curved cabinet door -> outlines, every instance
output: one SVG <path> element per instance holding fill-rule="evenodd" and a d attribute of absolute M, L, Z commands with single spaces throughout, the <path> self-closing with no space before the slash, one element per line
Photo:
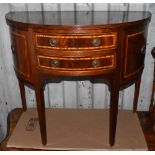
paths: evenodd
<path fill-rule="evenodd" d="M 14 65 L 16 72 L 17 72 L 22 76 L 26 77 L 27 79 L 30 75 L 29 64 L 28 56 L 27 45 L 27 33 L 25 31 L 21 31 L 13 29 L 12 31 L 11 29 L 11 38 L 12 44 L 11 46 L 13 55 L 14 63 L 15 67 Z"/>
<path fill-rule="evenodd" d="M 132 77 L 135 76 L 142 71 L 144 66 L 144 62 L 146 47 L 146 41 L 147 31 L 143 29 L 135 32 L 126 32 L 125 35 L 124 58 L 124 67 L 123 78 L 127 79 Z"/>

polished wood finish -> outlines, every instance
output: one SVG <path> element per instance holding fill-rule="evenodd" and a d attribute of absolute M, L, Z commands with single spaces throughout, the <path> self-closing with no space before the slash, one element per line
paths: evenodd
<path fill-rule="evenodd" d="M 118 84 L 117 79 L 114 79 L 111 83 L 111 87 L 110 102 L 110 121 L 109 132 L 110 130 L 109 141 L 110 145 L 113 146 L 115 142 L 116 127 L 117 123 L 118 106 L 119 98 L 119 82 Z"/>
<path fill-rule="evenodd" d="M 38 11 L 30 11 L 28 12 L 19 12 L 21 13 L 16 12 L 12 12 L 8 14 L 7 15 L 7 22 L 8 24 L 17 28 L 23 29 L 34 28 L 42 28 L 42 26 L 48 28 L 56 29 L 64 28 L 68 29 L 73 28 L 73 29 L 77 29 L 77 34 L 79 29 L 81 33 L 80 27 L 81 28 L 85 28 L 86 29 L 91 28 L 95 29 L 96 26 L 102 28 L 107 28 L 107 24 L 109 28 L 114 28 L 124 26 L 132 26 L 136 24 L 142 23 L 146 23 L 151 16 L 150 12 L 136 11 L 131 11 L 127 12 L 123 11 L 75 11 L 60 11 L 62 12 L 56 11 L 44 11 L 46 12 Z"/>
<path fill-rule="evenodd" d="M 110 127 L 109 142 L 111 146 L 115 144 L 115 138 L 117 119 L 119 92 L 120 88 L 125 87 L 132 83 L 136 82 L 135 98 L 134 103 L 134 111 L 136 111 L 140 84 L 140 78 L 144 67 L 144 63 L 148 24 L 151 19 L 151 13 L 147 12 L 119 12 L 115 11 L 113 12 L 99 11 L 87 12 L 83 11 L 79 12 L 69 12 L 66 11 L 62 12 L 11 12 L 6 15 L 6 20 L 10 28 L 12 45 L 11 45 L 14 57 L 15 70 L 18 78 L 23 81 L 33 86 L 36 94 L 37 106 L 42 142 L 43 144 L 47 144 L 45 109 L 43 91 L 46 83 L 50 82 L 51 79 L 60 76 L 92 76 L 95 78 L 103 78 L 107 83 L 111 92 L 110 107 Z M 25 103 L 23 87 L 21 84 L 21 96 L 23 101 Z"/>
<path fill-rule="evenodd" d="M 12 29 L 11 31 L 12 35 L 11 33 L 12 48 L 12 52 L 14 57 L 14 61 L 15 67 L 20 73 L 21 74 L 26 77 L 29 77 L 30 72 L 29 69 L 28 53 L 27 50 L 27 33 L 22 31 L 20 31 L 16 29 Z"/>
<path fill-rule="evenodd" d="M 116 47 L 116 40 L 117 38 L 116 33 L 112 32 L 114 33 L 110 33 L 99 35 L 100 34 L 95 35 L 95 34 L 91 36 L 92 35 L 76 35 L 60 36 L 56 36 L 48 34 L 37 34 L 35 35 L 36 39 L 35 38 L 36 43 L 36 47 L 39 48 L 55 49 L 66 50 L 86 50 L 97 49 L 112 48 Z M 50 43 L 50 41 L 55 41 L 52 43 Z"/>
<path fill-rule="evenodd" d="M 28 110 L 27 109 L 26 100 L 25 91 L 24 82 L 22 80 L 18 80 L 19 82 L 19 86 L 21 95 L 22 105 L 24 111 Z"/>
<path fill-rule="evenodd" d="M 137 111 L 138 99 L 140 89 L 141 77 L 135 81 L 135 87 L 134 98 L 133 111 L 134 112 L 136 112 Z"/>
<path fill-rule="evenodd" d="M 47 138 L 46 127 L 45 110 L 44 97 L 43 89 L 43 85 L 39 79 L 37 79 L 37 82 L 35 84 L 36 100 L 37 104 L 38 115 L 40 128 L 42 143 L 44 146 L 47 142 Z"/>
<path fill-rule="evenodd" d="M 143 67 L 144 63 L 145 50 L 146 46 L 146 31 L 140 30 L 140 32 L 126 32 L 129 34 L 126 34 L 126 43 L 125 60 L 124 77 L 125 78 L 127 78 L 136 73 L 140 71 L 139 70 Z"/>
<path fill-rule="evenodd" d="M 77 58 L 64 58 L 52 57 L 42 56 L 38 56 L 38 66 L 42 68 L 52 69 L 63 70 L 67 70 L 65 71 L 72 70 L 89 70 L 104 69 L 102 70 L 110 69 L 114 69 L 115 67 L 115 58 L 114 54 L 108 54 L 101 57 Z"/>

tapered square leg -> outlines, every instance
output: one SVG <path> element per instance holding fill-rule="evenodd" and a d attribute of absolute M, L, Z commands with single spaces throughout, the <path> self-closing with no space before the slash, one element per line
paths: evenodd
<path fill-rule="evenodd" d="M 19 81 L 19 85 L 21 97 L 23 110 L 24 111 L 28 110 L 27 109 L 26 101 L 25 92 L 24 82 L 20 80 Z"/>
<path fill-rule="evenodd" d="M 47 137 L 46 124 L 45 111 L 44 96 L 43 89 L 43 85 L 41 83 L 37 83 L 35 86 L 35 90 L 36 98 L 37 105 L 38 117 L 39 121 L 40 129 L 42 144 L 45 145 L 46 145 L 47 141 Z"/>
<path fill-rule="evenodd" d="M 151 102 L 149 107 L 149 111 L 151 115 L 152 115 L 155 110 L 154 110 L 154 107 L 155 105 L 154 105 L 155 79 L 153 80 L 152 95 L 151 95 Z M 154 77 L 155 78 L 155 77 Z M 154 114 L 155 115 L 155 114 Z"/>
<path fill-rule="evenodd" d="M 116 128 L 117 124 L 117 119 L 118 109 L 119 93 L 119 87 L 117 86 L 117 82 L 115 82 L 111 85 L 111 89 L 110 102 L 110 120 L 109 125 L 110 123 L 109 131 L 110 129 L 109 134 L 109 142 L 112 147 L 115 143 Z"/>
<path fill-rule="evenodd" d="M 134 98 L 133 111 L 134 112 L 138 111 L 137 110 L 138 100 L 140 87 L 141 79 L 140 77 L 137 81 L 136 79 L 135 86 Z"/>

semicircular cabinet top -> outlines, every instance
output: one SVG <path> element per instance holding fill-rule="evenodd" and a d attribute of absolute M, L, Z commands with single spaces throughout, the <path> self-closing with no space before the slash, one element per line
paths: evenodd
<path fill-rule="evenodd" d="M 109 11 L 111 12 L 105 11 L 60 11 L 62 12 L 56 11 L 48 11 L 44 12 L 38 11 L 35 11 L 31 12 L 12 12 L 7 14 L 6 17 L 7 21 L 10 25 L 17 26 L 17 24 L 23 28 L 23 27 L 27 28 L 28 27 L 48 26 L 59 26 L 74 27 L 78 28 L 82 27 L 103 26 L 107 27 L 105 26 L 115 27 L 119 26 L 136 24 L 137 22 L 144 21 L 142 22 L 149 20 L 151 16 L 150 12 L 130 11 L 132 12 L 114 11 Z"/>

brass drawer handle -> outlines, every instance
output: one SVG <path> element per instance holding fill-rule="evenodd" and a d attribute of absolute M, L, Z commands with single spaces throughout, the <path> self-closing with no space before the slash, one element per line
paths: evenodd
<path fill-rule="evenodd" d="M 57 40 L 53 38 L 49 40 L 50 47 L 51 46 L 56 46 L 57 42 Z"/>
<path fill-rule="evenodd" d="M 54 67 L 58 67 L 59 66 L 59 62 L 56 60 L 51 60 L 50 63 L 51 66 Z"/>
<path fill-rule="evenodd" d="M 93 38 L 92 40 L 92 44 L 95 46 L 99 46 L 101 44 L 101 40 L 98 38 Z"/>
<path fill-rule="evenodd" d="M 101 64 L 99 60 L 93 60 L 92 62 L 92 66 L 95 67 L 99 67 Z"/>
<path fill-rule="evenodd" d="M 141 48 L 141 54 L 145 54 L 146 52 L 146 46 L 144 44 Z"/>

